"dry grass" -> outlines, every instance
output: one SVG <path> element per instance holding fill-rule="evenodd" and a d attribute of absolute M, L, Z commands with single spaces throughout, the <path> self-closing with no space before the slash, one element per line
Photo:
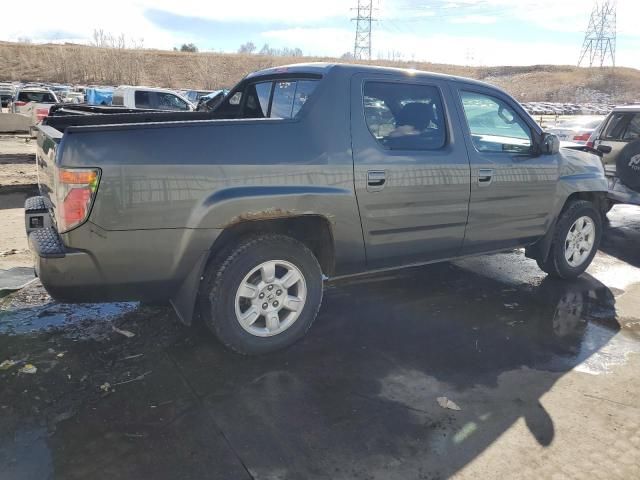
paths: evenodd
<path fill-rule="evenodd" d="M 304 61 L 337 61 L 331 58 L 297 57 L 276 57 L 242 54 L 192 53 L 152 50 L 133 50 L 117 48 L 103 48 L 75 45 L 34 45 L 0 42 L 0 80 L 44 81 L 87 84 L 142 84 L 175 88 L 193 88 L 208 89 L 230 87 L 249 72 L 265 68 Z M 492 67 L 469 67 L 418 62 L 374 61 L 378 65 L 409 68 L 476 78 L 500 86 L 522 101 L 554 101 L 577 102 L 593 101 L 603 95 L 612 95 L 617 102 L 640 101 L 640 71 L 628 68 L 617 68 L 614 75 L 611 70 L 587 69 L 568 66 Z"/>

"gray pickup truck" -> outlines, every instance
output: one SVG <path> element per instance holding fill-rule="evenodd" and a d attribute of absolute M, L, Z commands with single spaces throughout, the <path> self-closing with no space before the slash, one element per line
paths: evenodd
<path fill-rule="evenodd" d="M 302 337 L 314 321 L 322 300 L 323 280 L 522 247 L 546 273 L 568 279 L 582 275 L 598 249 L 602 228 L 600 206 L 608 187 L 598 156 L 560 148 L 557 137 L 543 132 L 517 102 L 497 88 L 473 80 L 409 70 L 334 64 L 303 64 L 260 71 L 244 78 L 207 117 L 193 117 L 201 112 L 52 116 L 39 128 L 37 160 L 41 195 L 26 201 L 26 222 L 37 273 L 48 292 L 60 302 L 84 302 L 124 300 L 169 301 L 186 325 L 198 314 L 224 344 L 240 353 L 255 354 L 282 348 Z"/>

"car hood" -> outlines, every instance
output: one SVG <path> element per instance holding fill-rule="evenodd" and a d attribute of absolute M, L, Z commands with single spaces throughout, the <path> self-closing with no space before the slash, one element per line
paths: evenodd
<path fill-rule="evenodd" d="M 595 154 L 569 148 L 561 148 L 559 154 L 561 158 L 560 167 L 560 177 L 576 177 L 601 178 L 605 191 L 607 188 L 607 184 L 601 159 Z"/>

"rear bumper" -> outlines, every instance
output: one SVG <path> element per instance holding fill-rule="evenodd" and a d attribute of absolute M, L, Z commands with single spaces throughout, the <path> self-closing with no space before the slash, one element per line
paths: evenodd
<path fill-rule="evenodd" d="M 185 279 L 194 271 L 199 271 L 198 266 L 221 231 L 214 229 L 179 229 L 107 231 L 90 222 L 62 235 L 58 233 L 48 211 L 43 211 L 41 201 L 29 199 L 25 205 L 25 223 L 27 228 L 30 248 L 34 258 L 35 270 L 47 292 L 57 301 L 68 303 L 123 301 L 166 301 L 176 296 Z M 31 228 L 32 218 L 41 215 L 45 216 L 43 228 Z"/>
<path fill-rule="evenodd" d="M 29 246 L 34 257 L 34 265 L 36 274 L 47 291 L 55 300 L 69 303 L 95 301 L 101 301 L 104 299 L 96 291 L 95 279 L 99 276 L 89 254 L 85 252 L 68 250 L 64 245 L 57 231 L 53 228 L 44 228 L 32 231 L 29 235 Z"/>
<path fill-rule="evenodd" d="M 637 192 L 629 188 L 625 185 L 616 177 L 608 176 L 607 180 L 609 184 L 608 195 L 607 195 L 609 199 L 617 202 L 627 204 L 640 205 L 640 193 Z"/>

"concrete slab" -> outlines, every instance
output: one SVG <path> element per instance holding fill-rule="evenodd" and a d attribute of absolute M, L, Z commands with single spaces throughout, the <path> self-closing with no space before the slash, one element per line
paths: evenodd
<path fill-rule="evenodd" d="M 19 132 L 28 132 L 30 128 L 32 120 L 30 116 L 23 115 L 14 113 L 0 113 L 0 133 Z"/>

